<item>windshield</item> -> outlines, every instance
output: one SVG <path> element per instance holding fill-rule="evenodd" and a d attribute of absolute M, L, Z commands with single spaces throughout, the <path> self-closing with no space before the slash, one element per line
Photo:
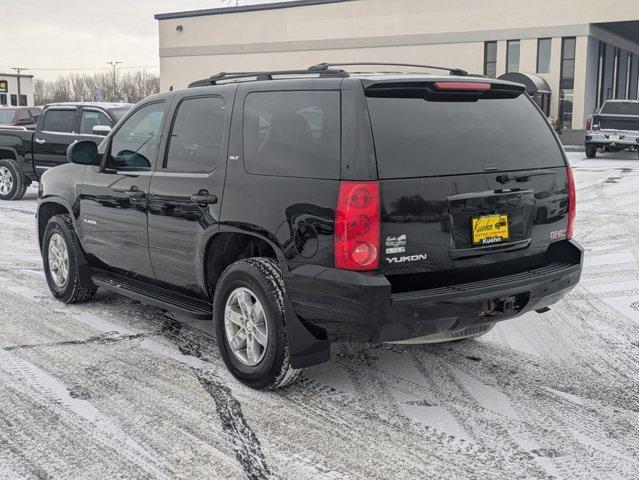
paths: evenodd
<path fill-rule="evenodd" d="M 492 98 L 475 101 L 429 101 L 419 98 L 376 97 L 367 99 L 373 131 L 379 177 L 383 179 L 454 175 L 485 172 L 488 168 L 503 171 L 564 166 L 563 154 L 545 119 L 525 94 L 514 98 Z"/>
<path fill-rule="evenodd" d="M 16 111 L 15 109 L 0 109 L 0 124 L 4 124 L 5 125 L 13 123 L 14 118 Z"/>
<path fill-rule="evenodd" d="M 639 102 L 606 102 L 602 108 L 602 114 L 621 115 L 635 115 L 639 116 Z"/>
<path fill-rule="evenodd" d="M 110 113 L 115 117 L 116 121 L 117 121 L 121 120 L 126 113 L 130 110 L 130 106 L 125 108 L 121 108 L 115 109 L 110 110 Z"/>

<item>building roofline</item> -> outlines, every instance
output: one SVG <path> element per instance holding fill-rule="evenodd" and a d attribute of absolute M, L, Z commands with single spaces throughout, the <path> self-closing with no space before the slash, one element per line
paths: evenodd
<path fill-rule="evenodd" d="M 0 71 L 0 77 L 16 77 L 17 79 L 18 75 L 15 73 L 1 73 Z M 34 75 L 30 75 L 22 74 L 21 73 L 20 78 L 34 78 Z"/>
<path fill-rule="evenodd" d="M 214 15 L 248 12 L 270 10 L 326 4 L 349 2 L 354 0 L 292 0 L 265 4 L 247 5 L 243 6 L 206 9 L 169 13 L 157 14 L 153 16 L 157 20 L 162 20 Z"/>

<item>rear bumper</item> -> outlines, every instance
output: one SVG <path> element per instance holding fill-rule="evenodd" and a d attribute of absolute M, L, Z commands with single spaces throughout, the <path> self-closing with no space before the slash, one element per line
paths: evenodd
<path fill-rule="evenodd" d="M 299 318 L 316 337 L 331 341 L 375 342 L 400 341 L 437 333 L 458 331 L 470 326 L 504 320 L 552 305 L 560 299 L 578 283 L 581 275 L 583 250 L 575 241 L 567 241 L 562 255 L 543 266 L 523 272 L 482 281 L 402 293 L 391 293 L 391 285 L 386 277 L 312 266 L 305 266 L 291 271 L 285 282 L 292 307 Z M 494 310 L 495 301 L 505 297 L 516 298 L 517 310 L 505 313 Z"/>
<path fill-rule="evenodd" d="M 587 133 L 585 139 L 586 143 L 595 144 L 603 146 L 611 145 L 612 146 L 627 147 L 627 148 L 634 147 L 639 147 L 639 132 L 627 132 L 605 131 L 592 131 Z M 618 140 L 611 140 L 610 137 L 611 134 L 620 136 Z"/>

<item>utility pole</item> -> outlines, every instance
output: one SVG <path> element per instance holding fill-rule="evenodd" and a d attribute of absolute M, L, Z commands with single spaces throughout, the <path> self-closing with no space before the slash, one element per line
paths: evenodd
<path fill-rule="evenodd" d="M 17 76 L 18 96 L 18 106 L 22 106 L 20 105 L 21 93 L 21 72 L 27 70 L 28 70 L 28 68 L 22 67 L 12 67 L 12 71 L 13 70 L 17 72 Z"/>
<path fill-rule="evenodd" d="M 108 64 L 112 66 L 113 70 L 113 101 L 117 101 L 116 95 L 117 96 L 116 75 L 116 71 L 117 65 L 124 63 L 120 61 L 116 61 L 114 62 L 108 62 Z"/>

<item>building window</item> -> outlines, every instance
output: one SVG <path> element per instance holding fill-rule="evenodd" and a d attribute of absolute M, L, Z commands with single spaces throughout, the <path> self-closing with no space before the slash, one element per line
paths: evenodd
<path fill-rule="evenodd" d="M 632 54 L 630 57 L 630 65 L 629 69 L 630 73 L 629 78 L 630 78 L 629 93 L 629 99 L 638 99 L 639 81 L 639 56 Z"/>
<path fill-rule="evenodd" d="M 19 99 L 20 103 L 20 106 L 27 106 L 27 96 L 25 95 L 20 95 Z"/>
<path fill-rule="evenodd" d="M 487 77 L 496 78 L 497 52 L 497 42 L 492 41 L 490 42 L 485 42 L 484 55 L 484 73 Z"/>
<path fill-rule="evenodd" d="M 12 94 L 10 95 L 11 105 L 12 106 L 17 106 L 17 100 L 18 102 L 17 95 L 13 94 Z"/>
<path fill-rule="evenodd" d="M 5 94 L 0 94 L 0 105 L 7 105 L 7 95 Z"/>
<path fill-rule="evenodd" d="M 507 43 L 507 58 L 506 71 L 507 73 L 519 71 L 520 53 L 520 40 L 509 40 Z"/>
<path fill-rule="evenodd" d="M 576 38 L 574 37 L 562 38 L 562 57 L 560 83 L 560 96 L 559 117 L 564 128 L 568 129 L 572 128 L 573 105 L 574 93 L 574 76 L 575 66 Z"/>
<path fill-rule="evenodd" d="M 537 73 L 550 73 L 551 50 L 552 38 L 543 38 L 538 40 L 537 59 Z"/>

